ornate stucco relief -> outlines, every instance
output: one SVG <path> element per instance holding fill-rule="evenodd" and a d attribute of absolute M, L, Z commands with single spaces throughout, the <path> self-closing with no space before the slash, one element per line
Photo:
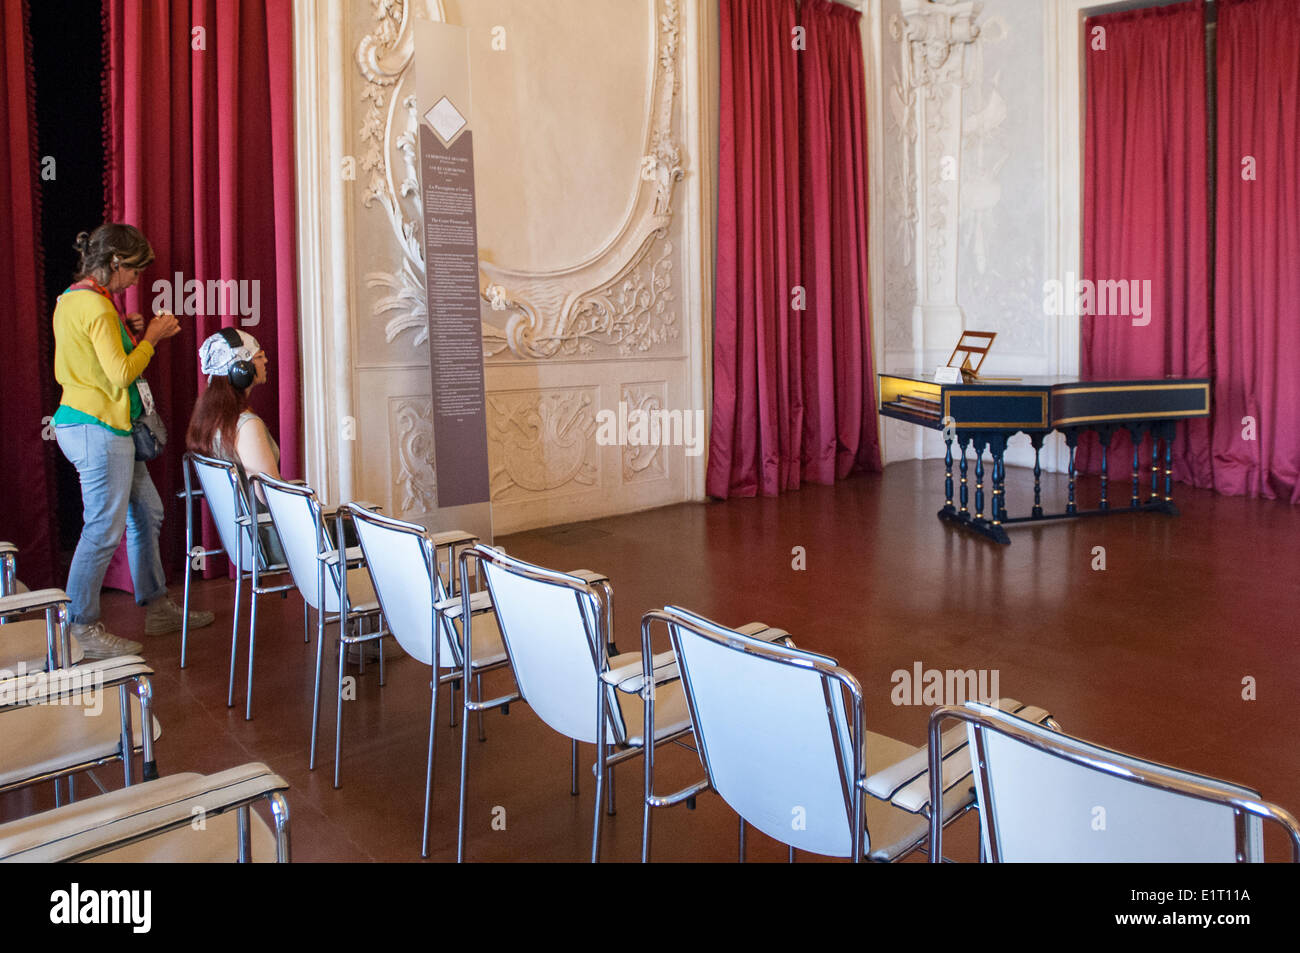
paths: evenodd
<path fill-rule="evenodd" d="M 622 479 L 625 484 L 648 481 L 667 477 L 667 465 L 662 444 L 653 443 L 638 445 L 630 443 L 621 449 Z M 629 419 L 634 412 L 649 414 L 666 409 L 667 395 L 666 381 L 623 384 L 620 389 L 621 401 L 626 406 Z"/>
<path fill-rule="evenodd" d="M 916 273 L 915 305 L 923 314 L 925 346 L 933 349 L 935 338 L 951 338 L 961 325 L 957 296 L 957 248 L 961 143 L 962 91 L 970 84 L 968 47 L 977 40 L 981 28 L 975 23 L 983 4 L 969 0 L 900 0 L 898 11 L 889 18 L 889 30 L 900 54 L 889 96 L 893 129 L 901 155 L 898 170 L 889 181 L 892 200 L 903 202 L 894 231 L 900 241 L 917 238 L 915 228 L 921 231 L 917 260 L 901 263 Z M 905 295 L 913 289 L 896 281 L 897 291 Z"/>
<path fill-rule="evenodd" d="M 598 448 L 595 439 L 599 388 L 581 387 L 498 393 L 488 396 L 488 428 L 492 502 L 506 502 L 524 495 L 533 496 L 594 489 L 599 485 Z"/>
<path fill-rule="evenodd" d="M 681 326 L 672 286 L 676 250 L 669 236 L 678 184 L 685 175 L 685 161 L 675 132 L 676 100 L 681 81 L 680 0 L 646 0 L 654 4 L 656 26 L 653 30 L 645 155 L 628 184 L 634 194 L 626 219 L 607 243 L 577 265 L 546 271 L 528 271 L 484 259 L 480 269 L 485 357 L 495 361 L 542 360 L 599 354 L 603 348 L 626 357 L 679 339 Z M 412 54 L 411 21 L 417 6 L 432 19 L 444 19 L 441 2 L 422 4 L 400 0 L 371 0 L 373 27 L 357 46 L 356 62 L 366 82 L 361 94 L 366 116 L 359 135 L 363 150 L 359 165 L 367 180 L 362 206 L 382 210 L 401 258 L 389 268 L 366 273 L 365 283 L 378 294 L 371 307 L 389 344 L 404 338 L 414 347 L 427 341 L 423 251 L 420 243 L 415 141 L 416 119 L 410 72 Z"/>
<path fill-rule="evenodd" d="M 1042 114 L 1041 87 L 1019 78 L 1041 75 L 1044 61 L 1040 42 L 1042 10 L 1036 0 L 997 0 L 998 14 L 987 19 L 970 51 L 971 66 L 962 125 L 962 174 L 959 267 L 959 297 L 972 325 L 997 332 L 1000 355 L 1043 355 L 1047 332 L 1041 307 L 1041 276 L 1044 272 L 1042 231 L 1045 212 L 1043 195 L 1037 189 L 1009 186 L 1043 179 L 1043 131 L 1037 119 Z"/>
<path fill-rule="evenodd" d="M 427 396 L 402 396 L 389 399 L 389 418 L 390 446 L 395 449 L 396 464 L 393 482 L 393 496 L 399 513 L 407 514 L 432 512 L 436 507 L 436 476 L 432 465 L 433 453 L 433 431 L 431 419 L 431 398 Z"/>

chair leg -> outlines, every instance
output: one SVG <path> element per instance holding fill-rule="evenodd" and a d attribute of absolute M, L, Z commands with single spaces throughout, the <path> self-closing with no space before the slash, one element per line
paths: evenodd
<path fill-rule="evenodd" d="M 612 817 L 615 813 L 615 767 L 611 764 L 608 769 L 608 782 L 606 790 L 606 813 Z"/>
<path fill-rule="evenodd" d="M 481 708 L 477 713 L 478 740 L 483 743 L 486 739 L 484 727 L 484 713 Z M 480 673 L 475 675 L 475 691 L 476 701 L 481 701 L 483 697 L 482 680 L 482 675 Z"/>
<path fill-rule="evenodd" d="M 323 659 L 324 629 L 324 613 L 322 608 L 316 608 L 317 622 L 317 646 L 313 704 L 311 743 L 309 759 L 309 769 L 314 770 L 315 756 L 319 722 L 319 714 Z"/>
<path fill-rule="evenodd" d="M 308 644 L 310 640 L 309 627 L 309 614 L 310 606 L 304 598 L 303 602 L 304 630 L 304 644 Z"/>
<path fill-rule="evenodd" d="M 739 821 L 739 854 L 738 863 L 746 863 L 746 824 L 744 818 L 740 816 Z"/>
<path fill-rule="evenodd" d="M 460 679 L 456 679 L 451 682 L 451 709 L 449 717 L 449 724 L 451 728 L 455 728 L 458 724 L 457 717 L 458 706 L 457 705 L 457 694 L 460 687 Z"/>
<path fill-rule="evenodd" d="M 356 643 L 359 659 L 359 672 L 360 676 L 364 676 L 365 672 L 365 663 L 366 647 L 364 643 Z M 360 630 L 359 634 L 365 635 L 365 620 L 363 618 L 357 620 L 356 624 Z M 340 651 L 343 652 L 343 646 L 340 644 Z"/>
<path fill-rule="evenodd" d="M 578 743 L 576 739 L 571 739 L 571 795 L 576 796 L 579 792 L 578 755 Z"/>
<path fill-rule="evenodd" d="M 604 777 L 603 770 L 599 766 L 597 770 L 595 797 L 591 860 L 593 864 L 599 862 L 599 847 L 601 828 L 601 822 L 603 810 L 602 805 L 602 797 L 604 789 Z M 598 744 L 597 763 L 598 767 L 604 758 L 603 745 Z"/>
<path fill-rule="evenodd" d="M 792 864 L 795 863 L 795 849 L 793 846 L 789 846 L 788 851 L 788 863 Z"/>
<path fill-rule="evenodd" d="M 649 744 L 644 747 L 643 756 L 645 760 L 644 771 L 643 812 L 642 863 L 648 863 L 651 838 L 651 817 L 652 807 L 649 801 L 653 795 L 653 768 L 654 744 Z"/>
<path fill-rule="evenodd" d="M 380 674 L 379 679 L 379 683 L 381 687 L 385 685 L 385 670 L 384 647 L 384 637 L 382 636 L 376 640 L 379 651 L 379 668 Z M 382 622 L 379 623 L 382 629 Z"/>
<path fill-rule="evenodd" d="M 427 859 L 428 855 L 429 822 L 435 753 L 435 736 L 436 712 L 438 697 L 438 673 L 436 667 L 432 670 L 429 733 L 427 748 L 426 783 L 423 824 L 421 856 Z"/>
<path fill-rule="evenodd" d="M 335 789 L 340 788 L 342 726 L 344 701 L 343 696 L 343 688 L 344 668 L 346 657 L 346 650 L 342 638 L 346 630 L 346 620 L 341 617 L 339 623 L 339 653 L 336 720 L 336 734 L 334 784 Z M 365 643 L 357 643 L 360 647 Z"/>
<path fill-rule="evenodd" d="M 180 661 L 180 666 L 183 670 L 186 665 L 190 587 L 192 567 L 192 557 L 188 551 L 185 556 L 186 566 L 184 582 L 184 590 L 182 612 L 182 641 Z M 187 507 L 190 505 L 187 499 Z"/>
<path fill-rule="evenodd" d="M 246 697 L 246 708 L 245 721 L 251 720 L 251 714 L 253 687 L 254 659 L 255 641 L 257 617 L 257 593 L 250 588 L 250 620 L 248 666 Z"/>
<path fill-rule="evenodd" d="M 599 862 L 599 856 L 602 810 L 602 798 L 607 767 L 606 740 L 606 693 L 601 686 L 597 691 L 596 762 L 596 785 L 594 801 L 594 814 L 591 859 L 592 864 Z"/>
<path fill-rule="evenodd" d="M 460 799 L 458 821 L 457 863 L 463 862 L 464 856 L 465 825 L 466 811 L 468 756 L 469 747 L 468 742 L 468 712 L 462 712 L 461 723 L 461 758 Z"/>
<path fill-rule="evenodd" d="M 228 689 L 228 707 L 233 707 L 233 689 L 237 656 L 238 630 L 242 583 L 241 574 L 237 566 L 236 575 L 236 583 L 234 603 L 234 614 L 232 624 L 230 667 Z"/>

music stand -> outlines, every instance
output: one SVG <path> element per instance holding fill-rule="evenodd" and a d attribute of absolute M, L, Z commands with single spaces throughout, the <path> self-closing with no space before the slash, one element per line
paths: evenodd
<path fill-rule="evenodd" d="M 964 382 L 969 383 L 979 379 L 979 371 L 996 336 L 996 332 L 964 331 L 947 363 L 949 367 L 959 367 Z M 978 355 L 977 363 L 971 366 L 971 355 Z M 961 364 L 955 364 L 958 354 L 962 355 Z"/>

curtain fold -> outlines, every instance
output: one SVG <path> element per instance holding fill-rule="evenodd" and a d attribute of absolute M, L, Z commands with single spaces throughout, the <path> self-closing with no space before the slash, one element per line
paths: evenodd
<path fill-rule="evenodd" d="M 19 546 L 19 574 L 33 589 L 56 585 L 54 561 L 54 444 L 51 430 L 42 419 L 53 411 L 46 407 L 42 370 L 42 325 L 50 321 L 44 302 L 39 193 L 36 178 L 41 167 L 35 118 L 35 93 L 28 4 L 24 0 L 4 0 L 0 6 L 0 67 L 5 91 L 0 96 L 0 128 L 6 135 L 0 150 L 0 182 L 7 221 L 0 231 L 0 261 L 4 261 L 8 279 L 0 314 L 0 336 L 8 353 L 4 368 L 4 396 L 0 403 L 0 468 L 15 488 L 0 513 L 0 539 Z"/>
<path fill-rule="evenodd" d="M 1081 316 L 1081 371 L 1084 379 L 1211 377 L 1209 287 L 1208 203 L 1204 3 L 1196 2 L 1090 17 L 1087 23 L 1083 278 L 1099 289 L 1101 282 L 1123 282 L 1130 293 L 1128 314 Z M 1213 484 L 1208 420 L 1195 420 L 1179 425 L 1173 456 L 1174 479 L 1204 488 Z M 1096 473 L 1100 459 L 1095 435 L 1080 439 L 1079 469 Z M 1120 431 L 1111 442 L 1111 460 L 1122 466 L 1133 457 L 1128 433 Z M 1150 296 L 1137 315 L 1131 292 L 1143 294 L 1149 281 Z M 1149 445 L 1141 459 L 1149 460 Z"/>
<path fill-rule="evenodd" d="M 225 324 L 241 327 L 256 337 L 269 358 L 270 381 L 252 392 L 252 404 L 281 445 L 281 473 L 297 476 L 301 466 L 295 231 L 292 10 L 289 0 L 162 0 L 146 4 L 125 0 L 105 0 L 109 69 L 105 104 L 111 134 L 108 218 L 137 225 L 153 245 L 158 259 L 126 295 L 126 310 L 148 314 L 168 301 L 182 322 L 182 333 L 163 345 L 146 374 L 172 436 L 163 459 L 150 469 L 168 510 L 162 542 L 165 566 L 175 572 L 182 558 L 184 514 L 174 495 L 182 485 L 183 435 L 197 395 L 206 383 L 199 373 L 197 349 L 202 340 Z M 213 295 L 214 282 L 233 282 L 240 305 L 229 304 L 229 284 Z M 108 584 L 129 589 L 129 582 L 111 571 Z M 210 525 L 204 530 L 205 547 L 217 546 Z"/>
<path fill-rule="evenodd" d="M 867 284 L 865 89 L 858 13 L 822 0 L 804 0 L 801 19 L 795 0 L 721 0 L 720 127 L 713 412 L 706 489 L 711 497 L 773 495 L 807 481 L 828 483 L 858 468 L 879 469 Z"/>
<path fill-rule="evenodd" d="M 1218 491 L 1300 502 L 1300 272 L 1300 5 L 1290 0 L 1220 0 L 1217 30 L 1217 204 L 1216 208 L 1214 485 Z"/>
<path fill-rule="evenodd" d="M 802 11 L 809 49 L 801 59 L 801 192 L 803 203 L 802 261 L 808 308 L 801 314 L 805 419 L 802 461 L 804 480 L 827 484 L 856 470 L 880 470 L 868 285 L 868 211 L 865 79 L 858 11 L 825 0 L 803 0 Z"/>

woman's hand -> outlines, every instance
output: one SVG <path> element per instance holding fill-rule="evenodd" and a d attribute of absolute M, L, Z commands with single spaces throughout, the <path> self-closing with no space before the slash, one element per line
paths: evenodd
<path fill-rule="evenodd" d="M 144 339 L 155 347 L 158 343 L 179 333 L 181 328 L 178 320 L 173 314 L 166 312 L 160 312 L 149 323 Z"/>
<path fill-rule="evenodd" d="M 132 335 L 138 339 L 145 329 L 145 320 L 142 314 L 134 312 L 125 317 L 125 322 Z"/>

